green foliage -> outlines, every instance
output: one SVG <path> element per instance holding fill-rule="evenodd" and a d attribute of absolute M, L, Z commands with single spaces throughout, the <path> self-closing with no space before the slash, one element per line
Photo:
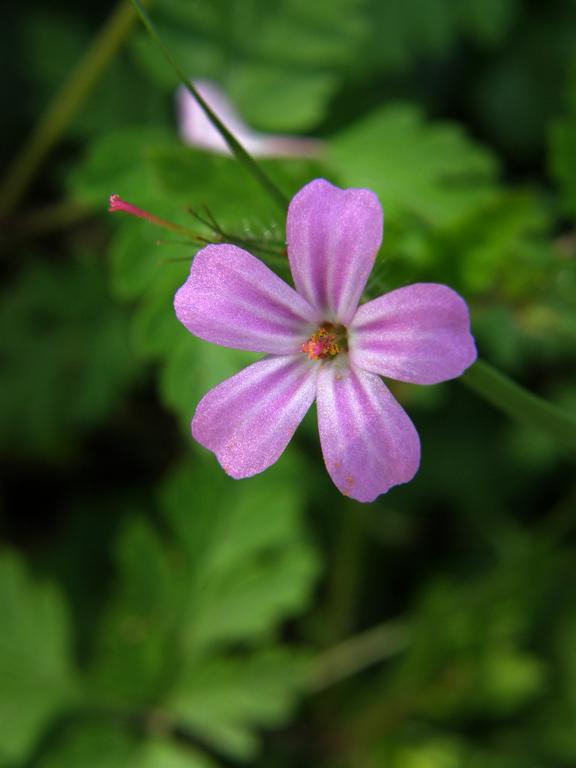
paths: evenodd
<path fill-rule="evenodd" d="M 2 363 L 2 407 L 0 411 L 0 445 L 3 450 L 34 456 L 68 455 L 82 433 L 108 418 L 134 380 L 137 369 L 129 346 L 127 317 L 123 309 L 110 300 L 102 271 L 92 259 L 84 257 L 59 266 L 30 262 L 6 292 L 0 311 L 0 359 Z"/>
<path fill-rule="evenodd" d="M 567 107 L 566 114 L 554 123 L 551 130 L 551 169 L 560 187 L 564 209 L 572 215 L 576 210 L 576 152 L 574 138 L 576 134 L 576 59 L 572 60 L 567 90 Z"/>
<path fill-rule="evenodd" d="M 78 700 L 77 681 L 70 657 L 70 632 L 68 616 L 60 596 L 54 587 L 34 580 L 16 556 L 3 552 L 0 557 L 0 681 L 0 764 L 4 765 L 25 759 L 56 712 L 75 705 Z"/>
<path fill-rule="evenodd" d="M 73 671 L 66 610 L 56 589 L 33 583 L 16 557 L 4 556 L 0 563 L 0 607 L 3 617 L 0 639 L 0 736 L 2 743 L 0 761 L 24 760 L 40 737 L 45 740 L 39 766 L 78 764 L 89 766 L 143 765 L 151 768 L 212 767 L 211 751 L 246 759 L 254 755 L 259 745 L 255 729 L 277 725 L 288 715 L 303 684 L 307 663 L 301 650 L 284 648 L 275 640 L 278 624 L 305 607 L 317 570 L 316 556 L 306 541 L 301 519 L 302 496 L 297 486 L 298 463 L 287 457 L 268 475 L 242 483 L 230 504 L 230 485 L 234 483 L 205 462 L 184 465 L 167 478 L 157 498 L 158 529 L 137 517 L 128 519 L 117 542 L 117 584 L 106 605 L 83 678 Z M 175 732 L 189 733 L 188 739 L 208 747 L 207 757 L 200 747 L 180 751 L 168 738 Z M 103 739 L 107 741 L 103 752 L 93 747 Z M 80 723 L 72 717 L 80 701 Z M 134 733 L 125 726 L 133 722 Z"/>
<path fill-rule="evenodd" d="M 22 552 L 0 556 L 0 768 L 206 768 L 243 763 L 257 768 L 570 768 L 576 764 L 576 655 L 573 466 L 555 442 L 504 417 L 456 383 L 431 388 L 392 385 L 422 435 L 422 464 L 416 479 L 363 509 L 340 498 L 323 470 L 313 408 L 280 463 L 259 477 L 233 482 L 189 435 L 189 421 L 204 392 L 256 358 L 194 339 L 175 319 L 172 301 L 200 244 L 119 213 L 105 214 L 110 193 L 211 240 L 217 237 L 188 211 L 211 212 L 228 235 L 262 241 L 247 247 L 288 280 L 283 216 L 251 177 L 231 159 L 183 146 L 177 136 L 173 73 L 139 25 L 75 116 L 14 221 L 6 220 L 0 324 L 0 449 L 9 462 L 0 487 L 0 534 Z M 576 7 L 572 1 L 451 0 L 157 0 L 149 7 L 171 51 L 191 77 L 212 77 L 228 91 L 246 121 L 259 131 L 314 133 L 327 143 L 321 160 L 262 160 L 263 167 L 288 197 L 313 177 L 375 189 L 385 208 L 385 239 L 365 298 L 413 281 L 443 282 L 461 292 L 470 306 L 480 354 L 568 411 L 576 408 L 573 371 L 576 360 L 576 250 L 572 219 L 576 209 L 576 75 L 573 46 Z M 53 7 L 30 6 L 17 20 L 1 52 L 8 108 L 2 129 L 8 151 L 72 70 L 102 21 L 102 6 L 91 0 L 80 9 L 62 0 Z M 322 648 L 338 622 L 353 635 L 391 620 L 406 642 L 393 648 L 351 636 L 335 648 Z M 307 679 L 329 657 L 358 672 L 311 696 Z M 87 215 L 64 230 L 50 215 L 61 188 Z M 11 255 L 18 238 L 34 242 Z M 58 460 L 57 473 L 42 465 Z"/>
<path fill-rule="evenodd" d="M 405 69 L 416 60 L 427 55 L 442 53 L 450 49 L 463 34 L 480 44 L 493 45 L 501 41 L 508 31 L 517 12 L 518 0 L 473 0 L 463 3 L 453 3 L 448 0 L 405 0 L 401 2 L 381 2 L 369 0 L 372 21 L 367 48 L 370 64 L 393 69 Z"/>
<path fill-rule="evenodd" d="M 226 231 L 242 237 L 256 237 L 268 241 L 283 241 L 285 222 L 280 222 L 276 206 L 234 160 L 200 152 L 176 145 L 158 132 L 123 131 L 94 142 L 84 163 L 76 168 L 68 184 L 77 201 L 90 205 L 102 204 L 110 192 L 110 179 L 114 179 L 114 192 L 133 203 L 210 238 L 214 234 L 189 213 L 189 207 L 202 214 L 206 206 Z M 134 317 L 135 350 L 144 357 L 162 360 L 161 391 L 167 405 L 177 410 L 184 423 L 189 421 L 195 405 L 206 390 L 259 356 L 219 348 L 194 340 L 175 319 L 172 305 L 174 293 L 186 278 L 193 254 L 199 246 L 179 240 L 170 233 L 158 244 L 158 231 L 147 222 L 131 219 L 115 213 L 116 230 L 109 249 L 112 291 L 120 299 L 140 299 Z M 310 176 L 319 173 L 316 164 L 304 160 L 291 162 L 268 161 L 269 171 L 289 193 L 295 192 Z M 280 256 L 271 260 L 266 252 L 261 257 L 287 278 L 287 260 Z"/>
<path fill-rule="evenodd" d="M 465 136 L 459 126 L 426 124 L 422 116 L 413 105 L 395 105 L 377 112 L 337 137 L 333 144 L 330 159 L 343 184 L 349 186 L 366 186 L 377 193 L 388 216 L 394 218 L 403 213 L 418 216 L 431 226 L 446 227 L 473 213 L 494 198 L 494 180 L 496 165 L 489 153 L 471 143 Z"/>
<path fill-rule="evenodd" d="M 162 34 L 184 71 L 192 75 L 217 79 L 237 98 L 246 97 L 242 100 L 246 119 L 268 130 L 297 130 L 309 128 L 322 118 L 329 98 L 334 91 L 338 78 L 353 59 L 365 35 L 366 23 L 360 0 L 325 0 L 312 4 L 296 0 L 283 0 L 272 7 L 264 0 L 240 4 L 232 0 L 216 3 L 205 1 L 191 4 L 183 0 L 168 0 L 155 10 Z M 137 60 L 159 85 L 174 89 L 173 77 L 162 58 L 146 36 L 142 33 L 133 46 Z"/>
<path fill-rule="evenodd" d="M 36 109 L 45 107 L 54 92 L 71 73 L 88 46 L 93 31 L 80 14 L 69 15 L 52 7 L 44 7 L 33 14 L 23 15 L 20 21 L 20 54 L 29 72 L 28 97 Z M 128 56 L 123 53 L 108 68 L 106 78 L 99 82 L 89 96 L 86 106 L 76 115 L 69 130 L 72 135 L 82 138 L 100 136 L 103 131 L 113 130 L 119 126 L 168 125 L 170 121 L 169 107 L 161 95 L 149 88 Z M 126 98 L 126 93 L 130 93 L 131 98 Z"/>
<path fill-rule="evenodd" d="M 301 684 L 304 667 L 300 654 L 273 646 L 274 630 L 278 623 L 304 606 L 317 569 L 314 553 L 306 543 L 299 516 L 301 496 L 294 481 L 298 468 L 286 458 L 269 475 L 246 481 L 230 496 L 231 481 L 209 464 L 185 465 L 167 479 L 160 493 L 158 510 L 163 537 L 138 519 L 127 524 L 120 538 L 118 552 L 119 588 L 105 615 L 90 676 L 93 693 L 105 707 L 158 710 L 170 723 L 178 723 L 220 750 L 245 759 L 255 752 L 257 745 L 253 728 L 277 724 L 287 713 Z"/>
<path fill-rule="evenodd" d="M 132 736 L 123 728 L 117 724 L 89 725 L 70 727 L 57 739 L 48 753 L 37 762 L 38 768 L 60 768 L 64 766 L 82 766 L 82 768 L 215 768 L 215 763 L 191 748 L 185 749 L 159 738 L 154 738 L 144 741 Z"/>

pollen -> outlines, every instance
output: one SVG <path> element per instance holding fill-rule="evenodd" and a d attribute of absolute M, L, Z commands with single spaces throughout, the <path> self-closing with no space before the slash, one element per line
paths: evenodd
<path fill-rule="evenodd" d="M 307 354 L 309 360 L 328 359 L 334 357 L 339 354 L 340 350 L 336 335 L 330 328 L 322 327 L 311 335 L 309 339 L 301 345 L 301 351 Z"/>

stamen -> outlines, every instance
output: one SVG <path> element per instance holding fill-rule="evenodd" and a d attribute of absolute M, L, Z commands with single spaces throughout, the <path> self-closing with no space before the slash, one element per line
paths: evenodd
<path fill-rule="evenodd" d="M 340 350 L 337 341 L 336 335 L 325 327 L 322 327 L 313 334 L 306 342 L 301 345 L 301 351 L 307 354 L 309 360 L 324 359 L 328 359 L 339 354 Z"/>

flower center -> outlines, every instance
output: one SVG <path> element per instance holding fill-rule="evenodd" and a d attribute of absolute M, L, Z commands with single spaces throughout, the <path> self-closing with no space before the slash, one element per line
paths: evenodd
<path fill-rule="evenodd" d="M 342 326 L 335 326 L 330 323 L 324 323 L 321 327 L 310 336 L 308 340 L 301 345 L 301 351 L 307 354 L 309 360 L 320 360 L 331 359 L 347 349 L 347 334 L 346 329 Z"/>

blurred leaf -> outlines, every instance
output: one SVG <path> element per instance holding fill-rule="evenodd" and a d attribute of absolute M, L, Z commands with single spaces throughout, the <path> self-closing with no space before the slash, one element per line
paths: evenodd
<path fill-rule="evenodd" d="M 338 74 L 342 75 L 352 63 L 365 35 L 367 23 L 360 0 L 320 0 L 313 4 L 298 0 L 281 0 L 272 6 L 264 0 L 243 3 L 227 0 L 215 4 L 207 0 L 190 4 L 187 0 L 166 0 L 153 10 L 164 40 L 182 68 L 191 76 L 215 79 L 227 90 L 249 122 L 269 130 L 291 131 L 310 128 L 323 117 L 328 100 L 336 87 Z M 139 62 L 155 81 L 166 88 L 175 89 L 176 83 L 155 47 L 144 34 L 135 40 L 134 51 Z"/>
<path fill-rule="evenodd" d="M 184 281 L 186 274 L 184 270 L 188 271 L 188 262 L 160 265 L 148 289 L 143 295 L 133 315 L 133 336 L 135 348 L 139 354 L 146 358 L 162 358 L 179 348 L 183 338 L 190 337 L 175 316 L 173 302 L 176 291 Z M 184 387 L 189 385 L 189 380 L 181 381 L 179 378 L 175 385 Z M 185 398 L 186 407 L 190 401 Z M 175 402 L 179 403 L 181 399 L 177 398 Z M 197 389 L 192 385 L 191 389 Z"/>
<path fill-rule="evenodd" d="M 540 167 L 542 153 L 549 136 L 551 123 L 556 120 L 562 108 L 569 64 L 574 55 L 573 30 L 576 23 L 576 7 L 572 0 L 563 1 L 545 6 L 531 6 L 525 3 L 519 19 L 505 45 L 484 62 L 483 67 L 468 82 L 464 97 L 469 104 L 467 113 L 472 116 L 480 131 L 508 160 L 512 166 L 535 169 Z M 542 50 L 548 51 L 547 57 L 542 57 Z"/>
<path fill-rule="evenodd" d="M 458 264 L 466 289 L 472 293 L 488 292 L 495 287 L 509 300 L 535 298 L 549 288 L 546 280 L 555 265 L 552 257 L 549 230 L 550 224 L 548 212 L 542 201 L 530 190 L 499 192 L 492 203 L 470 220 L 458 233 L 457 242 L 453 244 L 454 259 Z"/>
<path fill-rule="evenodd" d="M 186 553 L 190 567 L 190 578 L 186 590 L 189 624 L 186 631 L 186 641 L 190 648 L 208 648 L 215 643 L 264 638 L 277 622 L 303 604 L 316 572 L 315 558 L 303 535 L 300 519 L 301 492 L 298 486 L 299 465 L 291 452 L 264 475 L 249 479 L 240 484 L 230 479 L 208 457 L 209 465 L 201 464 L 194 473 L 185 468 L 174 474 L 162 494 L 162 507 Z M 195 501 L 193 514 L 187 505 Z"/>
<path fill-rule="evenodd" d="M 482 669 L 477 693 L 479 705 L 494 716 L 504 716 L 514 713 L 528 701 L 543 690 L 546 682 L 546 670 L 544 664 L 538 659 L 530 654 L 511 647 L 494 652 L 488 657 Z"/>
<path fill-rule="evenodd" d="M 119 588 L 108 609 L 98 642 L 95 661 L 90 676 L 92 690 L 102 704 L 160 711 L 169 722 L 181 724 L 221 751 L 247 758 L 256 751 L 255 727 L 279 723 L 286 715 L 302 683 L 301 653 L 272 645 L 274 631 L 279 623 L 303 608 L 317 571 L 316 559 L 305 538 L 300 521 L 301 497 L 297 482 L 298 468 L 287 456 L 265 475 L 238 484 L 226 477 L 212 461 L 184 466 L 167 479 L 160 496 L 158 509 L 165 534 L 164 539 L 140 522 L 134 521 L 125 528 L 118 553 Z"/>
<path fill-rule="evenodd" d="M 179 283 L 183 282 L 182 275 L 191 261 L 197 247 L 191 244 L 162 245 L 154 235 L 161 238 L 164 233 L 154 229 L 150 223 L 136 219 L 128 219 L 123 221 L 111 243 L 109 250 L 111 273 L 111 285 L 115 295 L 122 300 L 134 299 L 155 283 L 163 284 L 167 279 L 180 276 Z M 170 259 L 183 260 L 182 264 L 165 261 Z M 178 284 L 172 279 L 173 285 L 172 296 Z M 166 243 L 170 242 L 172 235 L 167 234 Z M 186 258 L 188 265 L 183 262 Z"/>
<path fill-rule="evenodd" d="M 458 125 L 427 124 L 416 107 L 408 105 L 399 105 L 380 110 L 342 133 L 333 141 L 329 160 L 343 185 L 368 187 L 377 193 L 387 216 L 393 219 L 404 213 L 416 214 L 431 226 L 447 227 L 477 211 L 494 198 L 495 162 L 487 151 L 470 143 Z"/>
<path fill-rule="evenodd" d="M 91 260 L 86 259 L 60 265 L 30 263 L 11 287 L 0 308 L 0 359 L 3 368 L 2 395 L 0 402 L 0 444 L 4 450 L 35 455 L 65 454 L 71 451 L 78 435 L 104 420 L 119 403 L 127 388 L 134 380 L 136 369 L 130 347 L 126 314 L 108 297 L 102 272 Z"/>
<path fill-rule="evenodd" d="M 230 92 L 241 107 L 248 123 L 252 126 L 265 131 L 281 133 L 295 131 L 302 127 L 314 125 L 320 122 L 324 116 L 326 104 L 333 91 L 333 77 L 325 72 L 311 72 L 287 71 L 285 67 L 265 65 L 260 66 L 253 64 L 241 65 L 232 73 L 229 85 Z"/>
<path fill-rule="evenodd" d="M 361 51 L 371 65 L 378 64 L 387 69 L 403 69 L 432 54 L 440 54 L 455 46 L 465 36 L 484 45 L 493 45 L 501 40 L 507 33 L 517 12 L 518 0 L 468 0 L 464 3 L 454 3 L 449 0 L 405 0 L 401 2 L 369 0 L 370 34 Z"/>
<path fill-rule="evenodd" d="M 34 768 L 42 768 L 216 768 L 216 764 L 195 750 L 182 748 L 161 738 L 138 739 L 122 726 L 110 724 L 98 724 L 88 723 L 69 728 L 42 756 Z"/>
<path fill-rule="evenodd" d="M 104 209 L 110 194 L 115 193 L 137 206 L 209 237 L 213 233 L 192 216 L 188 209 L 192 207 L 201 214 L 206 205 L 221 226 L 231 234 L 279 240 L 284 238 L 284 222 L 280 220 L 275 204 L 232 158 L 213 155 L 184 147 L 155 131 L 122 131 L 93 142 L 84 162 L 76 168 L 69 178 L 69 186 L 73 197 L 83 203 Z M 117 228 L 110 250 L 113 293 L 122 299 L 135 298 L 154 283 L 165 285 L 163 271 L 177 276 L 170 294 L 187 276 L 192 256 L 199 246 L 192 243 L 179 242 L 177 237 L 141 220 L 133 220 L 121 213 L 115 213 L 111 219 Z M 283 190 L 291 195 L 317 171 L 318 166 L 309 160 L 268 161 L 267 168 Z M 184 260 L 181 265 L 168 263 L 174 260 Z"/>
<path fill-rule="evenodd" d="M 144 129 L 108 132 L 99 137 L 88 145 L 83 162 L 79 163 L 71 170 L 68 180 L 70 191 L 74 198 L 87 205 L 92 205 L 104 213 L 108 204 L 108 199 L 111 194 L 117 194 L 142 208 L 162 198 L 161 191 L 153 173 L 149 158 L 155 147 L 165 145 L 170 139 L 169 134 L 156 130 Z M 132 199 L 135 194 L 139 195 L 137 200 Z"/>
<path fill-rule="evenodd" d="M 479 42 L 488 45 L 493 45 L 505 39 L 521 7 L 521 0 L 469 0 L 469 2 L 462 4 L 459 8 L 464 26 L 469 32 L 470 36 Z"/>
<path fill-rule="evenodd" d="M 387 750 L 386 763 L 391 768 L 461 768 L 463 755 L 462 745 L 455 739 L 436 737 L 425 740 L 419 740 L 419 743 L 394 744 Z"/>
<path fill-rule="evenodd" d="M 61 596 L 53 586 L 36 582 L 28 575 L 22 562 L 14 555 L 4 552 L 0 557 L 0 688 L 0 760 L 23 761 L 48 723 L 74 702 L 77 696 L 77 684 L 71 658 L 68 618 Z"/>
<path fill-rule="evenodd" d="M 253 731 L 255 727 L 270 727 L 282 723 L 293 707 L 295 693 L 302 687 L 306 665 L 295 654 L 278 650 L 267 650 L 244 658 L 205 658 L 196 664 L 188 664 L 183 675 L 178 681 L 170 701 L 171 709 L 185 721 L 194 731 L 232 755 L 249 758 L 257 750 L 257 741 Z"/>
<path fill-rule="evenodd" d="M 247 365 L 261 358 L 261 354 L 223 348 L 203 341 L 192 336 L 184 329 L 178 329 L 180 338 L 178 344 L 174 344 L 170 350 L 169 356 L 160 376 L 160 389 L 164 402 L 178 413 L 187 426 L 200 399 L 213 387 L 225 379 L 234 375 Z"/>
<path fill-rule="evenodd" d="M 162 692 L 163 681 L 171 660 L 166 654 L 171 634 L 176 621 L 178 596 L 174 591 L 174 575 L 170 557 L 148 525 L 135 519 L 123 532 L 116 542 L 116 557 L 121 577 L 115 597 L 105 615 L 99 630 L 98 655 L 97 662 L 89 676 L 90 687 L 96 697 L 101 697 L 107 707 L 123 705 L 149 707 L 155 703 Z"/>
<path fill-rule="evenodd" d="M 191 205 L 200 213 L 207 205 L 221 227 L 232 234 L 282 242 L 284 238 L 284 221 L 280 220 L 275 205 L 233 159 L 200 152 L 184 147 L 155 131 L 122 131 L 94 141 L 85 160 L 69 177 L 72 196 L 87 204 L 104 206 L 111 191 L 139 206 L 209 237 L 212 233 L 188 212 Z M 134 332 L 137 350 L 142 356 L 160 359 L 165 364 L 161 372 L 161 391 L 167 404 L 177 410 L 187 425 L 195 405 L 208 388 L 236 372 L 256 356 L 203 344 L 184 331 L 174 316 L 173 295 L 188 275 L 193 255 L 199 246 L 179 241 L 148 223 L 116 213 L 112 220 L 116 228 L 109 250 L 112 292 L 121 299 L 140 299 L 134 315 Z M 289 161 L 269 161 L 266 167 L 286 192 L 293 193 L 320 170 L 317 163 L 296 159 Z M 288 262 L 278 256 L 272 267 L 283 277 L 289 279 Z M 260 254 L 265 262 L 267 254 Z"/>
<path fill-rule="evenodd" d="M 576 214 L 576 58 L 573 58 L 567 92 L 567 107 L 565 115 L 553 123 L 550 133 L 550 162 L 551 170 L 560 188 L 563 206 L 566 211 L 572 214 Z"/>
<path fill-rule="evenodd" d="M 94 30 L 86 23 L 86 14 L 66 12 L 45 6 L 21 17 L 20 49 L 27 76 L 27 101 L 34 105 L 34 113 L 46 107 L 78 63 L 90 43 Z M 103 131 L 115 129 L 121 126 L 169 125 L 170 101 L 143 81 L 138 69 L 122 50 L 109 64 L 103 77 L 96 83 L 70 125 L 68 132 L 77 138 L 101 135 Z"/>

